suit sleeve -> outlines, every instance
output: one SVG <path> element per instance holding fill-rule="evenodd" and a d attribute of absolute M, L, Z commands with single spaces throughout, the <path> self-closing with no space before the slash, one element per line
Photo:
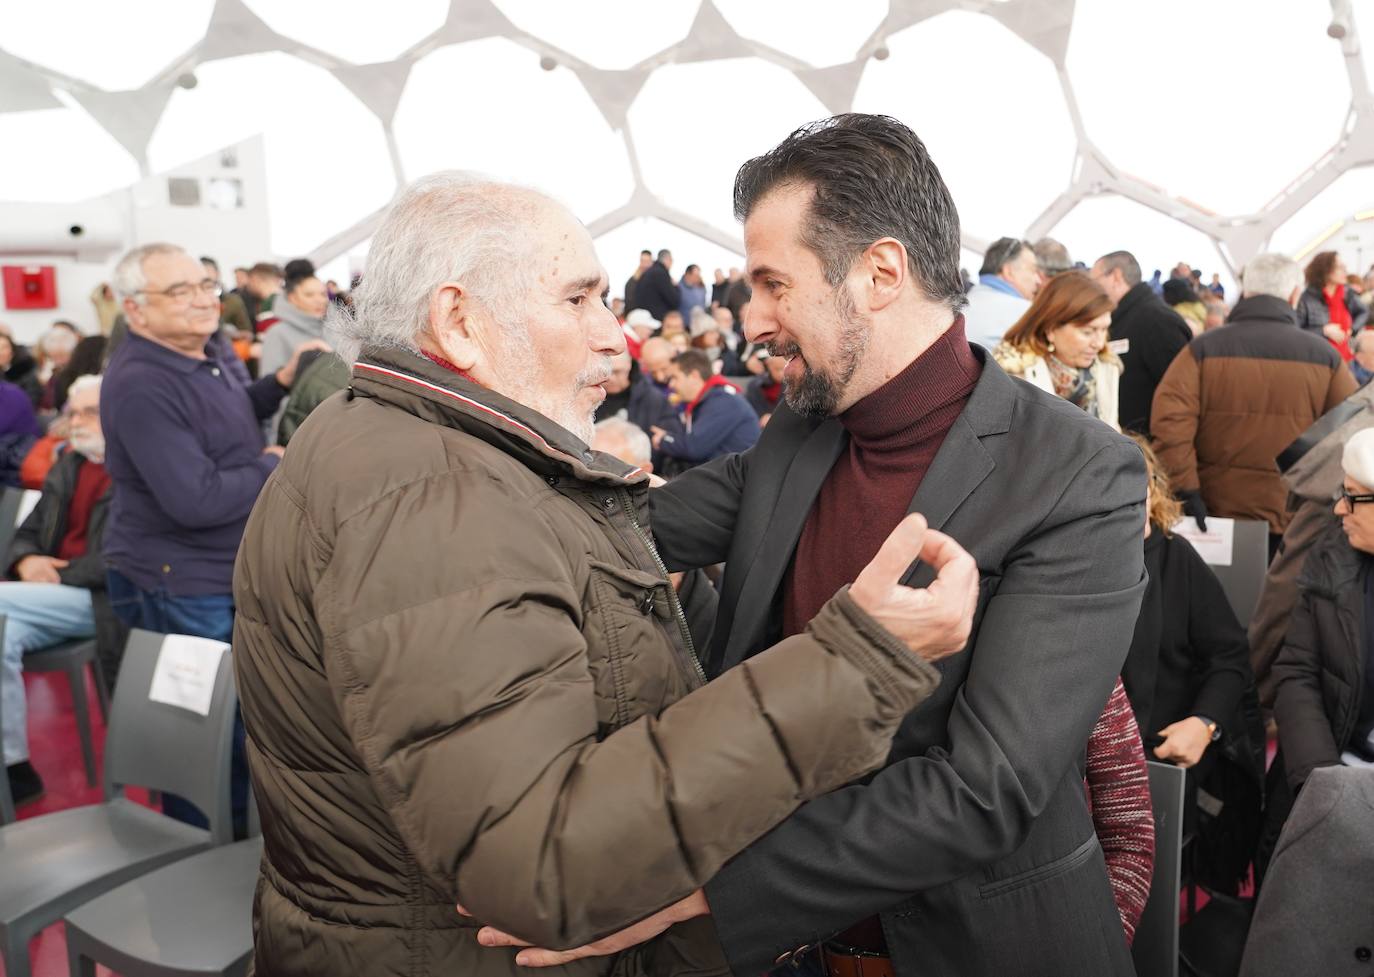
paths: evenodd
<path fill-rule="evenodd" d="M 670 571 L 695 569 L 725 562 L 729 554 L 753 449 L 745 452 L 725 456 L 691 469 L 659 488 L 650 490 L 651 520 L 656 546 Z"/>
<path fill-rule="evenodd" d="M 834 934 L 839 928 L 889 908 L 916 893 L 964 876 L 1017 850 L 1080 756 L 1119 676 L 1145 587 L 1141 533 L 1144 518 L 1145 468 L 1136 446 L 1117 442 L 1101 449 L 1080 468 L 1043 523 L 1009 553 L 1003 577 L 971 642 L 968 673 L 949 714 L 945 746 L 890 764 L 864 785 L 852 785 L 811 802 L 722 870 L 705 890 L 733 974 L 767 972 L 779 955 Z"/>
<path fill-rule="evenodd" d="M 1200 367 L 1190 347 L 1175 358 L 1155 392 L 1151 415 L 1151 430 L 1157 454 L 1176 492 L 1196 491 L 1200 488 L 1195 440 L 1200 416 Z"/>
<path fill-rule="evenodd" d="M 1321 685 L 1322 663 L 1313 611 L 1314 597 L 1306 590 L 1302 590 L 1292 616 L 1285 640 L 1273 667 L 1276 686 L 1274 713 L 1279 732 L 1279 742 L 1289 784 L 1295 790 L 1301 787 L 1314 768 L 1340 764 L 1340 749 L 1336 742 L 1326 713 Z"/>
<path fill-rule="evenodd" d="M 616 604 L 614 576 L 580 593 L 554 527 L 531 502 L 495 480 L 451 477 L 404 486 L 343 522 L 317 592 L 325 669 L 349 738 L 420 869 L 479 918 L 543 946 L 567 948 L 619 929 L 698 888 L 728 858 L 785 816 L 798 804 L 881 764 L 901 717 L 934 688 L 939 675 L 873 622 L 842 590 L 808 630 L 665 709 L 606 734 L 589 665 L 587 619 L 632 635 L 629 618 L 642 619 L 640 591 Z M 462 558 L 437 562 L 423 584 L 380 579 L 374 568 L 412 566 L 414 553 L 433 545 L 437 518 L 447 539 L 462 541 Z M 842 713 L 826 708 L 832 695 L 848 704 Z"/>
<path fill-rule="evenodd" d="M 1225 726 L 1235 714 L 1245 688 L 1253 679 L 1247 635 L 1237 619 L 1220 581 L 1186 539 L 1178 538 L 1170 543 L 1183 550 L 1189 580 L 1188 633 L 1190 650 L 1201 678 L 1193 704 L 1193 714 L 1206 717 Z"/>

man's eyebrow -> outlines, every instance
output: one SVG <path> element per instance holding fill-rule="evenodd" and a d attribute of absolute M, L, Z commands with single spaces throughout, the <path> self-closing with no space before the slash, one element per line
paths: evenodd
<path fill-rule="evenodd" d="M 749 276 L 750 280 L 755 281 L 768 277 L 783 278 L 782 274 L 768 266 L 764 265 L 760 265 L 749 271 Z"/>
<path fill-rule="evenodd" d="M 599 275 L 584 276 L 569 283 L 565 289 L 566 294 L 572 295 L 593 290 L 608 290 L 609 286 L 603 284 L 603 277 Z"/>

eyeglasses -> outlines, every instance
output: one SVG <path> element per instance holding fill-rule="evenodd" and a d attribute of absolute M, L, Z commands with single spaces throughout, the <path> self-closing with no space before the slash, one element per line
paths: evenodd
<path fill-rule="evenodd" d="M 1333 494 L 1333 503 L 1344 501 L 1348 509 L 1353 512 L 1355 505 L 1362 503 L 1374 503 L 1374 493 L 1368 494 L 1352 494 L 1342 486 Z"/>
<path fill-rule="evenodd" d="M 141 294 L 150 295 L 162 295 L 175 302 L 186 302 L 194 295 L 218 298 L 222 295 L 222 287 L 219 282 L 208 278 L 196 283 L 182 283 L 174 285 L 164 290 L 140 290 Z"/>
<path fill-rule="evenodd" d="M 91 420 L 98 419 L 100 415 L 99 407 L 90 407 L 78 409 L 68 407 L 64 413 L 71 418 L 79 418 Z"/>

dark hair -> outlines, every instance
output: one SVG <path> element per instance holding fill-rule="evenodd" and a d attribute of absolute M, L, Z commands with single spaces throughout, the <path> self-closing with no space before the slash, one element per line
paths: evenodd
<path fill-rule="evenodd" d="M 1038 292 L 1030 306 L 1004 336 L 1004 342 L 1018 350 L 1029 350 L 1042 357 L 1049 353 L 1048 332 L 1070 323 L 1085 324 L 1113 310 L 1113 304 L 1103 288 L 1084 272 L 1072 270 L 1053 276 Z"/>
<path fill-rule="evenodd" d="M 1019 257 L 1022 251 L 1032 247 L 1028 242 L 1016 238 L 1004 237 L 996 240 L 987 248 L 979 275 L 998 275 L 1004 266 Z"/>
<path fill-rule="evenodd" d="M 1198 301 L 1198 296 L 1191 284 L 1191 280 L 1179 279 L 1170 279 L 1162 285 L 1162 297 L 1165 303 L 1172 307 L 1184 303 Z"/>
<path fill-rule="evenodd" d="M 661 249 L 657 255 L 657 260 L 661 261 L 667 258 L 671 258 L 671 251 L 668 249 Z"/>
<path fill-rule="evenodd" d="M 1111 252 L 1103 256 L 1098 260 L 1103 263 L 1108 273 L 1114 270 L 1121 270 L 1123 280 L 1128 287 L 1133 287 L 1141 282 L 1141 271 L 1139 263 L 1133 254 L 1125 250 Z"/>
<path fill-rule="evenodd" d="M 260 262 L 253 265 L 249 270 L 250 275 L 271 276 L 277 278 L 282 278 L 282 270 L 277 266 L 269 262 Z"/>
<path fill-rule="evenodd" d="M 1304 272 L 1306 286 L 1321 292 L 1325 287 L 1332 270 L 1338 259 L 1338 253 L 1334 251 L 1324 251 L 1315 255 L 1307 266 Z"/>
<path fill-rule="evenodd" d="M 734 187 L 734 213 L 742 222 L 771 190 L 790 184 L 805 184 L 814 190 L 800 241 L 820 258 L 827 282 L 834 288 L 841 283 L 860 254 L 879 238 L 892 237 L 902 243 L 907 253 L 909 269 L 927 297 L 957 312 L 967 303 L 959 273 L 960 235 L 958 214 L 948 190 L 922 142 L 910 128 L 889 116 L 849 113 L 801 126 L 770 152 L 745 162 L 737 174 Z"/>
<path fill-rule="evenodd" d="M 295 277 L 287 277 L 284 287 L 284 291 L 288 296 L 292 293 L 303 283 L 310 280 L 318 280 L 314 274 L 308 274 Z"/>
<path fill-rule="evenodd" d="M 309 259 L 297 258 L 287 262 L 283 270 L 283 277 L 288 280 L 315 276 L 315 266 Z"/>
<path fill-rule="evenodd" d="M 714 374 L 713 363 L 708 355 L 696 349 L 688 349 L 677 354 L 673 359 L 673 363 L 684 373 L 694 373 L 704 380 L 710 380 Z"/>
<path fill-rule="evenodd" d="M 698 264 L 691 264 L 686 267 L 683 274 L 685 275 L 694 271 L 700 271 Z"/>
<path fill-rule="evenodd" d="M 65 406 L 71 384 L 78 378 L 85 375 L 96 375 L 101 374 L 108 342 L 104 335 L 95 335 L 82 338 L 77 344 L 67 365 L 56 376 L 54 383 L 54 407 L 60 411 Z"/>
<path fill-rule="evenodd" d="M 208 256 L 201 256 L 199 259 L 202 264 L 207 264 L 213 267 L 218 273 L 219 269 L 219 266 L 216 260 Z"/>

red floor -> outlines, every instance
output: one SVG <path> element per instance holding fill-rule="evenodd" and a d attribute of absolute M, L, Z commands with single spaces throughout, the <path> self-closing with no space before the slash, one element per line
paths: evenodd
<path fill-rule="evenodd" d="M 21 807 L 17 812 L 20 819 L 101 801 L 103 795 L 100 787 L 89 787 L 86 782 L 79 739 L 68 684 L 63 673 L 26 674 L 31 761 L 43 778 L 46 792 L 39 800 Z M 67 977 L 69 970 L 62 924 L 58 923 L 35 938 L 30 946 L 34 977 Z M 99 775 L 105 733 L 92 683 L 87 679 L 88 708 L 92 718 L 94 744 Z M 102 977 L 108 977 L 111 972 L 101 966 L 97 972 Z"/>

